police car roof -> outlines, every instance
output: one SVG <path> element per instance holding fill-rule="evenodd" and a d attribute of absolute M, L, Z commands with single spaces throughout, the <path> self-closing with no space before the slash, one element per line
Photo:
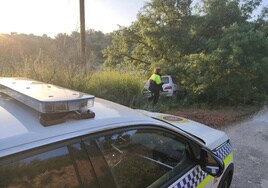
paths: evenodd
<path fill-rule="evenodd" d="M 0 94 L 0 134 L 0 156 L 3 155 L 2 150 L 9 150 L 8 153 L 13 153 L 12 150 L 15 152 L 21 151 L 54 142 L 64 140 L 82 135 L 92 133 L 110 128 L 136 124 L 152 123 L 156 121 L 132 109 L 106 100 L 97 98 L 95 100 L 94 106 L 90 108 L 97 115 L 93 118 L 89 119 L 76 120 L 68 119 L 66 122 L 48 127 L 44 127 L 39 121 L 39 117 L 40 113 L 25 105 L 9 97 Z"/>

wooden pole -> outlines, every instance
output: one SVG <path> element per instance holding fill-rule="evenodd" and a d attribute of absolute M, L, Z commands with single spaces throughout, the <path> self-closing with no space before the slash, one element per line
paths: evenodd
<path fill-rule="evenodd" d="M 84 0 L 80 0 L 80 31 L 81 47 L 81 64 L 85 66 L 86 64 L 86 47 L 85 30 L 85 15 Z"/>

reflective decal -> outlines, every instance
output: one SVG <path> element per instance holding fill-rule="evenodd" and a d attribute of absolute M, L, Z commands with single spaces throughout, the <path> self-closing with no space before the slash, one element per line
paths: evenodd
<path fill-rule="evenodd" d="M 204 185 L 210 180 L 209 176 L 205 172 L 201 170 L 200 166 L 196 166 L 192 169 L 186 174 L 178 181 L 174 183 L 174 184 L 169 187 L 171 188 L 194 188 L 200 185 Z"/>
<path fill-rule="evenodd" d="M 214 152 L 217 156 L 223 160 L 232 152 L 232 147 L 230 143 L 228 142 L 226 143 L 216 151 Z"/>
<path fill-rule="evenodd" d="M 168 187 L 171 188 L 199 188 L 204 187 L 209 184 L 209 182 L 213 181 L 214 184 L 221 179 L 216 178 L 216 179 L 204 172 L 200 167 L 201 166 L 195 166 L 194 168 L 189 171 L 182 177 L 177 181 L 170 186 Z M 233 156 L 232 147 L 230 143 L 228 142 L 225 143 L 225 144 L 215 151 L 214 152 L 216 155 L 224 161 L 225 165 L 228 164 L 232 160 Z"/>
<path fill-rule="evenodd" d="M 169 121 L 183 121 L 183 119 L 179 117 L 173 116 L 164 116 L 163 119 Z"/>
<path fill-rule="evenodd" d="M 189 120 L 181 117 L 169 115 L 160 115 L 156 117 L 159 119 L 161 119 L 168 122 L 179 123 L 183 123 L 188 121 Z"/>

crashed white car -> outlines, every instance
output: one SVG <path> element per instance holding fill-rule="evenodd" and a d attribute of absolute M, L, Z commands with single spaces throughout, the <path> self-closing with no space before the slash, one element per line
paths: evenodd
<path fill-rule="evenodd" d="M 130 187 L 137 188 L 143 188 L 148 187 L 152 188 L 167 187 L 173 188 L 200 187 L 214 188 L 230 187 L 234 170 L 232 146 L 228 137 L 225 133 L 187 119 L 171 115 L 131 109 L 121 105 L 98 98 L 88 94 L 25 78 L 0 78 L 0 187 L 54 187 L 61 188 L 65 187 L 120 188 Z"/>
<path fill-rule="evenodd" d="M 163 90 L 160 94 L 161 96 L 170 97 L 174 97 L 185 96 L 186 94 L 186 90 L 178 85 L 175 79 L 170 75 L 164 75 L 160 77 L 163 84 L 162 86 Z M 151 91 L 150 93 L 149 86 L 150 80 L 147 80 L 144 86 L 143 93 L 144 96 L 147 97 L 151 96 Z"/>

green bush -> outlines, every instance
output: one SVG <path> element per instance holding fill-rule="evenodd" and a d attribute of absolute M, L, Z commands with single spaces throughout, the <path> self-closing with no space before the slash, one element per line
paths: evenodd
<path fill-rule="evenodd" d="M 140 106 L 143 99 L 142 94 L 143 82 L 142 77 L 134 73 L 121 72 L 117 71 L 101 71 L 93 74 L 91 78 L 89 80 L 85 92 L 90 93 L 98 97 L 113 101 L 127 106 L 136 107 Z"/>

